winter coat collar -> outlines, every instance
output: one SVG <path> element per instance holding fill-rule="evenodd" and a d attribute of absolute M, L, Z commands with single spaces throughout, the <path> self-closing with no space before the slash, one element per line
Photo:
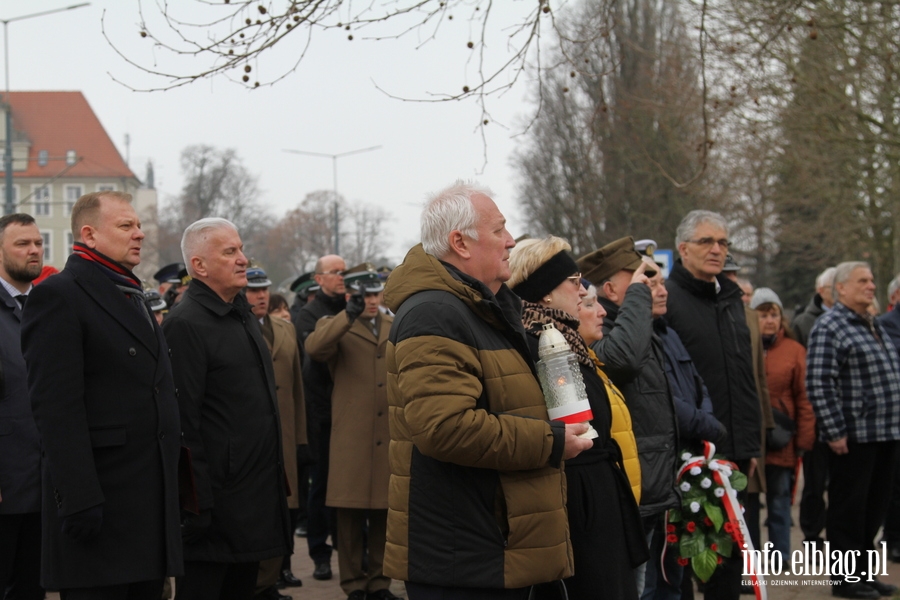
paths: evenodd
<path fill-rule="evenodd" d="M 346 308 L 346 300 L 344 294 L 337 294 L 332 297 L 320 289 L 316 293 L 315 300 L 317 300 L 326 306 L 330 312 L 330 314 L 336 314 Z"/>
<path fill-rule="evenodd" d="M 394 270 L 388 280 L 385 291 L 385 303 L 395 314 L 406 299 L 419 292 L 431 290 L 442 290 L 453 294 L 466 304 L 477 316 L 497 329 L 512 328 L 520 332 L 525 333 L 521 321 L 521 301 L 504 283 L 495 295 L 480 281 L 460 271 L 453 266 L 426 253 L 419 243 L 409 251 L 402 264 Z"/>
<path fill-rule="evenodd" d="M 234 311 L 239 315 L 243 316 L 249 313 L 251 307 L 243 294 L 239 293 L 231 303 L 227 303 L 205 283 L 198 279 L 192 279 L 188 288 L 187 295 L 212 312 L 220 317 L 225 316 Z"/>
<path fill-rule="evenodd" d="M 710 300 L 720 300 L 729 299 L 735 296 L 739 298 L 743 293 L 739 287 L 721 273 L 715 276 L 721 289 L 717 294 L 716 289 L 716 283 L 704 281 L 695 277 L 683 264 L 679 257 L 674 264 L 669 278 L 690 293 L 698 297 Z"/>

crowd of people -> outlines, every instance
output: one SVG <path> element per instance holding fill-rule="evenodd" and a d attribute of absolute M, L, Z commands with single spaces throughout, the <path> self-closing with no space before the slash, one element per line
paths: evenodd
<path fill-rule="evenodd" d="M 739 493 L 747 548 L 762 548 L 760 512 L 766 506 L 767 545 L 789 565 L 794 491 L 802 471 L 799 527 L 807 543 L 841 552 L 873 550 L 882 527 L 891 558 L 900 562 L 900 478 L 895 469 L 900 420 L 900 276 L 888 285 L 889 311 L 877 316 L 872 271 L 865 262 L 844 262 L 821 273 L 809 304 L 790 317 L 777 292 L 740 278 L 722 214 L 691 210 L 674 231 L 678 258 L 669 269 L 654 254 L 657 242 L 624 237 L 577 258 L 560 236 L 514 240 L 488 188 L 460 181 L 431 196 L 422 213 L 421 240 L 392 272 L 326 255 L 291 284 L 293 303 L 274 291 L 265 270 L 247 260 L 238 228 L 223 218 L 204 218 L 186 227 L 181 244 L 183 261 L 158 270 L 158 289 L 146 289 L 135 275 L 144 235 L 128 194 L 107 191 L 83 195 L 72 208 L 73 253 L 60 273 L 42 277 L 42 237 L 31 215 L 0 216 L 0 591 L 8 600 L 43 600 L 46 590 L 59 590 L 62 599 L 282 600 L 284 588 L 303 586 L 290 567 L 302 539 L 318 580 L 332 580 L 332 553 L 337 552 L 339 587 L 350 600 L 392 600 L 391 581 L 402 580 L 410 600 L 602 598 L 660 600 L 704 597 L 733 600 L 746 592 L 743 554 L 737 546 L 705 581 L 698 581 L 678 546 L 668 515 L 683 505 L 679 479 L 684 459 L 714 445 L 720 459 L 747 476 L 748 487 Z M 550 418 L 547 384 L 538 375 L 549 330 L 559 333 L 585 410 L 578 419 Z M 832 575 L 834 596 L 872 599 L 895 594 L 897 587 L 852 569 Z"/>

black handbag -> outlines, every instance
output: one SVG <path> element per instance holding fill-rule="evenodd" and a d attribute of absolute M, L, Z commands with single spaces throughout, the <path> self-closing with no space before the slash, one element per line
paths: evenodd
<path fill-rule="evenodd" d="M 772 413 L 775 426 L 772 430 L 767 430 L 766 443 L 767 450 L 780 450 L 787 446 L 791 441 L 796 431 L 796 424 L 787 414 L 775 408 L 772 408 Z"/>

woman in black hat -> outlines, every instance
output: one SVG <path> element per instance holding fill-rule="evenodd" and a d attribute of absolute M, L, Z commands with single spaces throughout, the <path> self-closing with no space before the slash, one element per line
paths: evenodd
<path fill-rule="evenodd" d="M 567 506 L 575 563 L 575 575 L 563 581 L 569 598 L 604 598 L 637 599 L 637 589 L 633 569 L 648 559 L 648 553 L 635 496 L 639 491 L 639 475 L 634 489 L 623 466 L 622 450 L 611 434 L 613 427 L 619 429 L 618 439 L 627 446 L 626 452 L 636 459 L 633 436 L 630 431 L 630 418 L 620 393 L 601 370 L 602 365 L 579 333 L 579 308 L 586 293 L 576 263 L 568 253 L 571 247 L 565 240 L 552 236 L 545 239 L 530 239 L 522 241 L 512 250 L 510 258 L 511 277 L 508 284 L 523 301 L 523 320 L 534 359 L 538 361 L 538 339 L 544 324 L 551 323 L 562 333 L 577 358 L 593 415 L 591 424 L 599 435 L 594 441 L 593 448 L 566 462 Z M 544 586 L 536 592 L 539 598 L 555 597 L 551 586 Z"/>

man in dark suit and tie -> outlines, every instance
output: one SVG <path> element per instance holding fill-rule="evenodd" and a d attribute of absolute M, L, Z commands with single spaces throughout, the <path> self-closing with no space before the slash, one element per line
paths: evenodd
<path fill-rule="evenodd" d="M 27 390 L 26 369 L 20 346 L 21 318 L 26 298 L 32 288 L 32 281 L 42 272 L 43 238 L 32 216 L 25 214 L 12 214 L 0 217 L 0 590 L 8 590 L 6 597 L 10 600 L 43 600 L 44 592 L 39 583 L 41 526 L 40 437 L 34 421 Z"/>
<path fill-rule="evenodd" d="M 183 570 L 177 480 L 181 425 L 167 344 L 144 299 L 141 283 L 131 270 L 139 264 L 143 233 L 129 194 L 105 191 L 83 195 L 72 208 L 73 251 L 64 270 L 31 291 L 22 324 L 22 348 L 28 372 L 28 390 L 44 449 L 43 496 L 42 585 L 60 591 L 62 600 L 159 600 L 166 575 L 180 575 Z"/>

